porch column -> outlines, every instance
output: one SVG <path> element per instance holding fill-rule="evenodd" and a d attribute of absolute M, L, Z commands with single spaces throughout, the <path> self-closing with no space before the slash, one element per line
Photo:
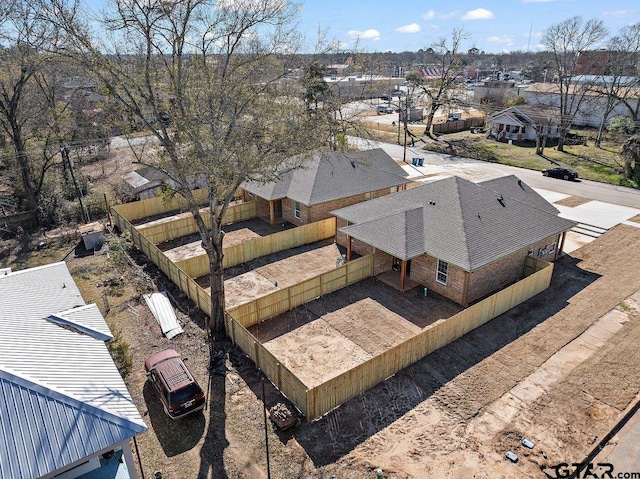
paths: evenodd
<path fill-rule="evenodd" d="M 404 292 L 405 284 L 405 280 L 407 267 L 407 263 L 406 259 L 401 261 L 400 276 L 400 290 Z"/>
<path fill-rule="evenodd" d="M 269 202 L 269 209 L 270 223 L 271 225 L 275 224 L 275 209 L 274 202 L 275 201 L 271 200 Z"/>
<path fill-rule="evenodd" d="M 347 235 L 347 250 L 346 257 L 347 261 L 351 261 L 352 243 L 352 239 L 350 235 Z"/>
<path fill-rule="evenodd" d="M 554 258 L 555 259 L 556 259 L 561 255 L 563 250 L 567 232 L 565 231 L 561 233 L 561 235 L 560 244 L 556 251 Z"/>

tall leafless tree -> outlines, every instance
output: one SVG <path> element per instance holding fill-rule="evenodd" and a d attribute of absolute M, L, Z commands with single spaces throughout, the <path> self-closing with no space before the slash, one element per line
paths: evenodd
<path fill-rule="evenodd" d="M 452 100 L 451 96 L 460 77 L 463 56 L 465 52 L 461 51 L 462 44 L 469 36 L 468 32 L 461 26 L 453 30 L 450 38 L 441 38 L 427 49 L 425 53 L 428 64 L 433 66 L 437 73 L 437 78 L 426 78 L 419 86 L 424 96 L 428 101 L 428 111 L 425 121 L 425 134 L 429 135 L 435 114 L 439 108 L 448 104 Z"/>
<path fill-rule="evenodd" d="M 635 96 L 636 89 L 640 82 L 639 77 L 638 62 L 640 55 L 640 23 L 623 27 L 618 34 L 609 40 L 606 52 L 602 52 L 607 55 L 607 66 L 606 70 L 597 83 L 593 87 L 594 93 L 605 97 L 606 101 L 595 142 L 595 147 L 600 147 L 603 133 L 610 116 L 616 107 Z"/>
<path fill-rule="evenodd" d="M 29 146 L 36 135 L 42 134 L 42 130 L 47 128 L 47 121 L 50 106 L 43 96 L 36 80 L 43 72 L 43 67 L 48 61 L 48 56 L 42 53 L 42 49 L 55 35 L 49 24 L 40 19 L 36 8 L 28 2 L 16 1 L 0 15 L 0 40 L 3 45 L 0 50 L 0 127 L 10 140 L 17 175 L 28 209 L 35 212 L 38 208 L 38 197 L 43 184 L 46 170 L 52 165 L 47 162 L 41 163 Z"/>
<path fill-rule="evenodd" d="M 321 145 L 325 139 L 325 115 L 308 115 L 302 96 L 290 92 L 299 90 L 299 83 L 289 79 L 285 56 L 295 52 L 302 40 L 294 27 L 298 6 L 284 0 L 116 0 L 92 26 L 83 22 L 89 16 L 75 4 L 59 0 L 42 0 L 42 13 L 67 35 L 58 46 L 63 53 L 83 66 L 143 129 L 149 132 L 157 144 L 156 154 L 140 160 L 165 172 L 177 185 L 175 190 L 186 199 L 197 226 L 210 266 L 211 321 L 206 328 L 216 333 L 224 332 L 223 218 L 239 187 L 246 180 L 271 181 L 284 170 L 298 167 L 305 162 L 307 152 Z M 205 215 L 192 192 L 196 186 L 206 188 L 208 201 Z M 98 25 L 98 32 L 92 32 L 93 25 Z"/>
<path fill-rule="evenodd" d="M 551 25 L 543 34 L 541 43 L 551 51 L 555 71 L 553 76 L 559 96 L 560 122 L 559 126 L 560 134 L 557 151 L 564 151 L 564 142 L 573 120 L 580 108 L 592 83 L 583 81 L 576 83 L 576 77 L 579 72 L 579 60 L 580 54 L 597 45 L 606 38 L 608 32 L 602 20 L 592 19 L 585 22 L 580 16 L 575 16 L 564 21 Z"/>

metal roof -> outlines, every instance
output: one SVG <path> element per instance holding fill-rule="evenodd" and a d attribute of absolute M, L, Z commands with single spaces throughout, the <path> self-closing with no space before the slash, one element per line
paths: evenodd
<path fill-rule="evenodd" d="M 545 200 L 514 176 L 498 181 L 477 184 L 455 176 L 432 182 L 406 191 L 396 193 L 334 211 L 333 214 L 354 224 L 339 229 L 340 231 L 401 259 L 407 260 L 425 254 L 446 261 L 468 271 L 472 271 L 530 245 L 571 228 L 576 223 L 560 217 L 549 207 L 542 204 Z"/>
<path fill-rule="evenodd" d="M 102 339 L 112 336 L 96 305 L 85 304 L 65 264 L 61 262 L 0 276 L 0 395 L 4 409 L 0 415 L 2 430 L 11 432 L 10 436 L 0 436 L 0 478 L 40 477 L 44 466 L 50 472 L 143 431 L 146 427 Z"/>
<path fill-rule="evenodd" d="M 277 181 L 264 184 L 255 181 L 243 183 L 242 187 L 247 191 L 267 200 L 274 200 L 288 198 L 309 206 L 347 197 L 410 183 L 406 177 L 407 173 L 383 150 L 379 148 L 364 151 L 345 153 L 333 151 L 317 151 L 302 167 L 286 173 Z"/>
<path fill-rule="evenodd" d="M 157 293 L 145 294 L 143 296 L 153 315 L 159 324 L 163 333 L 167 339 L 171 339 L 177 335 L 183 333 L 183 330 L 179 324 L 175 311 L 168 298 L 165 291 Z"/>

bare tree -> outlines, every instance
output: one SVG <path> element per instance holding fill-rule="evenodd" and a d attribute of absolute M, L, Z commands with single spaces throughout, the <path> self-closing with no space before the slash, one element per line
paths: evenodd
<path fill-rule="evenodd" d="M 177 183 L 176 192 L 184 197 L 195 220 L 210 266 L 211 320 L 206 329 L 219 333 L 224 331 L 223 218 L 241 183 L 246 180 L 271 181 L 286 169 L 299 167 L 306 159 L 305 154 L 326 141 L 324 115 L 309 115 L 301 96 L 289 94 L 300 89 L 289 77 L 284 55 L 294 53 L 301 40 L 293 25 L 298 7 L 283 0 L 195 0 L 175 1 L 153 0 L 117 0 L 99 21 L 108 41 L 103 42 L 81 21 L 88 15 L 73 4 L 65 4 L 63 0 L 43 0 L 42 13 L 68 35 L 59 46 L 65 54 L 79 62 L 155 140 L 158 146 L 155 155 L 140 160 L 167 173 Z M 208 195 L 207 214 L 202 213 L 192 190 L 196 186 L 206 188 Z"/>
<path fill-rule="evenodd" d="M 0 126 L 11 142 L 16 168 L 28 210 L 37 211 L 38 205 L 38 196 L 43 184 L 46 170 L 52 165 L 48 162 L 39 163 L 29 148 L 30 142 L 47 123 L 43 119 L 47 117 L 50 106 L 42 96 L 36 78 L 42 74 L 42 67 L 48 62 L 48 57 L 42 54 L 41 48 L 55 35 L 50 27 L 38 17 L 36 9 L 27 2 L 16 1 L 3 13 L 0 29 L 0 39 L 5 45 L 0 52 Z"/>
<path fill-rule="evenodd" d="M 428 111 L 425 122 L 425 134 L 429 135 L 434 117 L 438 109 L 451 101 L 451 96 L 460 75 L 463 56 L 465 52 L 461 52 L 462 43 L 469 36 L 464 27 L 453 29 L 450 39 L 442 38 L 430 46 L 425 52 L 429 62 L 437 72 L 437 78 L 426 78 L 419 86 L 429 103 Z"/>
<path fill-rule="evenodd" d="M 635 96 L 634 92 L 640 81 L 638 77 L 638 59 L 640 55 L 640 23 L 623 27 L 618 34 L 609 40 L 606 53 L 607 57 L 607 67 L 605 73 L 592 88 L 596 94 L 606 97 L 606 101 L 595 142 L 595 147 L 600 147 L 602 136 L 610 115 L 619 104 L 627 102 L 630 98 Z"/>
<path fill-rule="evenodd" d="M 590 82 L 575 83 L 575 78 L 578 73 L 578 60 L 581 53 L 596 45 L 606 37 L 607 30 L 601 20 L 592 19 L 585 22 L 580 16 L 576 16 L 562 22 L 552 25 L 543 33 L 542 44 L 551 50 L 555 71 L 555 81 L 559 96 L 560 122 L 559 128 L 560 136 L 557 149 L 563 152 L 565 138 L 590 86 Z"/>

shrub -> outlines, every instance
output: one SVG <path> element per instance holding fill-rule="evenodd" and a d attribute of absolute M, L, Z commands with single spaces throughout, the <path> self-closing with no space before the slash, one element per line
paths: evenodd
<path fill-rule="evenodd" d="M 113 339 L 107 342 L 107 347 L 122 377 L 124 378 L 131 373 L 133 365 L 133 361 L 131 353 L 129 351 L 130 345 L 124 340 L 119 332 L 114 334 Z"/>
<path fill-rule="evenodd" d="M 633 134 L 636 128 L 634 122 L 631 118 L 623 116 L 616 116 L 612 118 L 607 126 L 607 132 L 612 133 Z"/>

